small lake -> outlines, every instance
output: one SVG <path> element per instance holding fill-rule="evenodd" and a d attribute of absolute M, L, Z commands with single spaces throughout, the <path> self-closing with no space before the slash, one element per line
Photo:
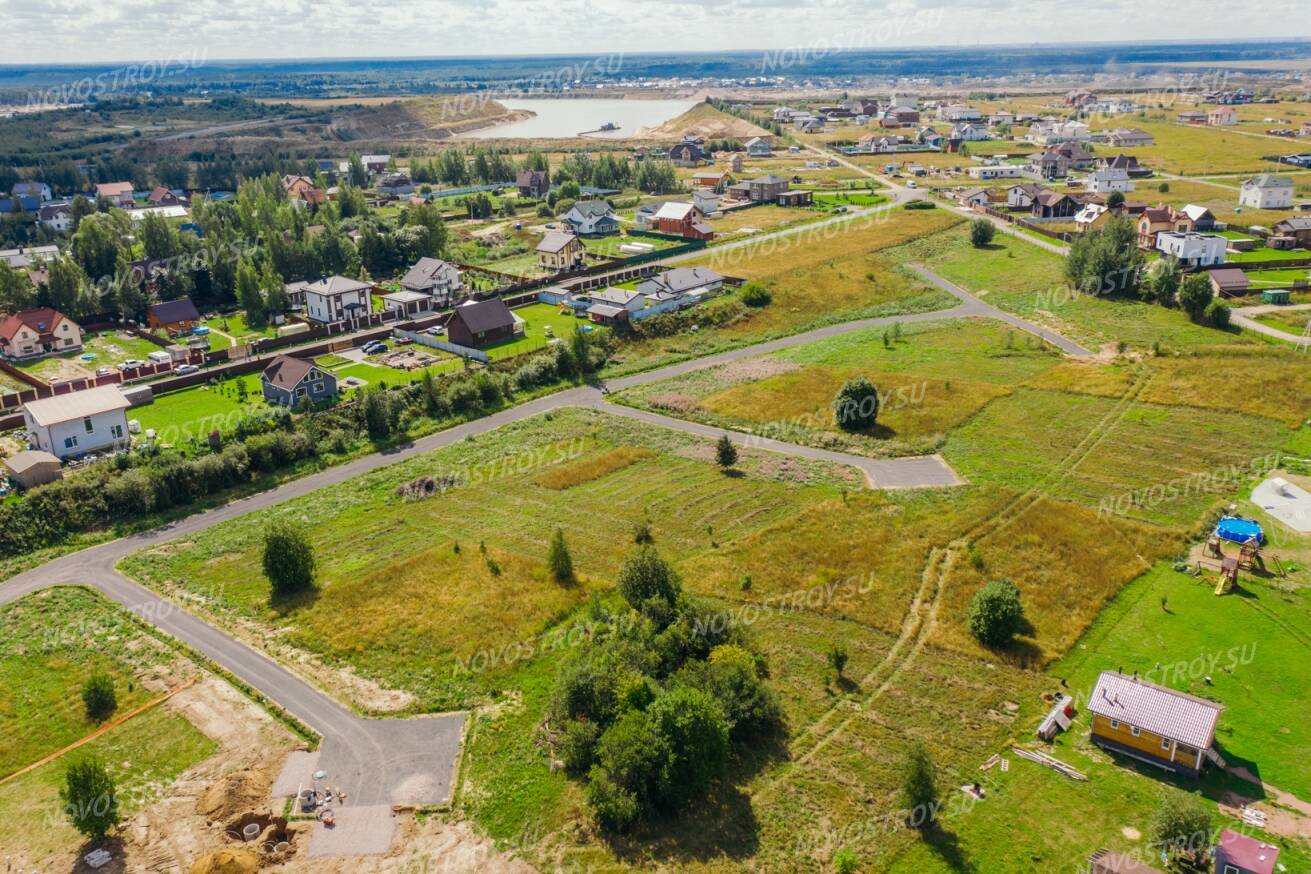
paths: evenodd
<path fill-rule="evenodd" d="M 640 128 L 657 126 L 684 113 L 700 101 L 692 99 L 548 99 L 498 99 L 501 104 L 512 110 L 526 109 L 536 113 L 536 117 L 471 132 L 464 136 L 475 138 L 571 138 L 585 131 L 595 131 L 608 122 L 619 126 L 618 130 L 588 134 L 589 137 L 619 139 L 630 137 Z"/>

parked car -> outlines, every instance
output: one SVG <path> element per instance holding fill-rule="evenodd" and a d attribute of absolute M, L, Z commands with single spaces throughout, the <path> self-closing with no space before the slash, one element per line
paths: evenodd
<path fill-rule="evenodd" d="M 118 366 L 120 370 L 126 370 L 139 368 L 144 366 L 146 362 L 139 359 L 128 359 L 119 364 Z"/>
<path fill-rule="evenodd" d="M 112 373 L 112 369 L 108 367 L 102 367 L 97 368 L 95 372 L 97 376 L 104 376 L 108 375 Z"/>
<path fill-rule="evenodd" d="M 192 364 L 185 364 L 178 367 L 175 372 L 180 375 L 185 375 L 199 372 L 199 366 Z"/>
<path fill-rule="evenodd" d="M 362 350 L 367 354 L 375 354 L 387 351 L 388 348 L 386 344 L 381 341 L 374 340 L 363 345 Z"/>

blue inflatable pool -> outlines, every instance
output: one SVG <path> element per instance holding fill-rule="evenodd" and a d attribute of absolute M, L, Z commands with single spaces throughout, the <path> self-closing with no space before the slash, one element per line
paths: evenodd
<path fill-rule="evenodd" d="M 1260 524 L 1255 521 L 1239 517 L 1225 516 L 1220 519 L 1216 527 L 1215 532 L 1218 536 L 1226 540 L 1237 543 L 1246 543 L 1254 537 L 1259 545 L 1264 543 L 1264 536 Z"/>

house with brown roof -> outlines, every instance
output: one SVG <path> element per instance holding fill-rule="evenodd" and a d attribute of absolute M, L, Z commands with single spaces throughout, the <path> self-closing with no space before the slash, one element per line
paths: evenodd
<path fill-rule="evenodd" d="M 1276 222 L 1272 228 L 1275 236 L 1291 239 L 1299 247 L 1311 247 L 1311 217 L 1294 217 Z"/>
<path fill-rule="evenodd" d="M 1092 716 L 1091 740 L 1103 748 L 1182 775 L 1198 777 L 1203 769 L 1214 744 L 1216 727 L 1223 705 L 1114 671 L 1104 671 L 1100 675 L 1086 706 Z"/>
<path fill-rule="evenodd" d="M 152 207 L 184 205 L 183 199 L 176 194 L 171 190 L 163 186 L 158 186 L 152 190 L 148 197 L 148 201 Z"/>
<path fill-rule="evenodd" d="M 540 198 L 545 196 L 550 187 L 549 170 L 519 170 L 516 176 L 516 187 L 520 196 L 528 198 Z"/>
<path fill-rule="evenodd" d="M 536 247 L 539 265 L 542 269 L 554 272 L 564 272 L 580 268 L 585 264 L 585 248 L 579 237 L 573 233 L 562 231 L 548 231 Z"/>
<path fill-rule="evenodd" d="M 191 333 L 193 329 L 201 320 L 200 314 L 192 301 L 188 297 L 154 304 L 147 308 L 147 323 L 153 329 L 165 331 L 169 336 Z"/>
<path fill-rule="evenodd" d="M 1251 289 L 1250 281 L 1245 272 L 1238 267 L 1222 267 L 1208 271 L 1208 276 L 1215 294 L 1221 297 L 1232 297 L 1246 295 Z"/>
<path fill-rule="evenodd" d="M 483 301 L 470 301 L 454 308 L 451 318 L 447 325 L 447 335 L 451 343 L 472 348 L 481 348 L 510 339 L 522 331 L 522 322 L 516 318 L 501 298 L 493 298 Z"/>
<path fill-rule="evenodd" d="M 282 184 L 291 202 L 303 205 L 313 205 L 323 203 L 327 199 L 324 191 L 315 187 L 313 180 L 306 176 L 294 175 L 283 175 Z"/>
<path fill-rule="evenodd" d="M 79 325 L 53 308 L 44 307 L 29 310 L 8 316 L 0 322 L 0 357 L 14 361 L 24 361 L 33 360 L 47 355 L 76 352 L 82 348 L 82 331 Z"/>
<path fill-rule="evenodd" d="M 1032 215 L 1036 218 L 1072 218 L 1083 205 L 1068 193 L 1047 190 L 1042 192 L 1033 199 L 1031 209 Z"/>
<path fill-rule="evenodd" d="M 288 355 L 279 355 L 261 372 L 261 385 L 264 398 L 269 402 L 288 407 L 295 407 L 305 403 L 321 403 L 335 399 L 338 391 L 337 377 L 329 371 L 316 365 L 312 360 L 296 358 Z"/>

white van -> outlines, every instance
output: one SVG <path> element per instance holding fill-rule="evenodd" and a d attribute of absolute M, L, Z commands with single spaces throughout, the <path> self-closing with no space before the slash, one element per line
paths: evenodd
<path fill-rule="evenodd" d="M 149 352 L 147 357 L 151 362 L 159 364 L 167 364 L 172 361 L 172 357 L 169 352 L 161 350 Z"/>

